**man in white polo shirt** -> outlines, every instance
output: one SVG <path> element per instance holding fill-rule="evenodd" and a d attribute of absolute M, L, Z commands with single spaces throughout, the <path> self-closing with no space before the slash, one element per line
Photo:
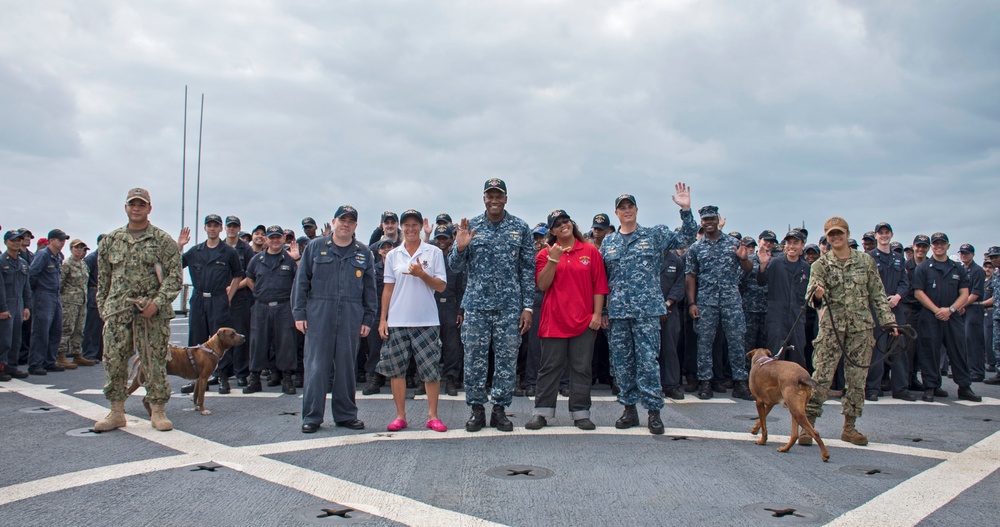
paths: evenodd
<path fill-rule="evenodd" d="M 440 323 L 434 293 L 446 289 L 446 269 L 442 250 L 420 239 L 424 219 L 419 211 L 408 209 L 400 215 L 404 243 L 385 256 L 384 285 L 379 331 L 381 337 L 385 341 L 376 370 L 380 374 L 389 378 L 397 413 L 396 419 L 388 425 L 387 430 L 398 431 L 407 427 L 405 407 L 406 386 L 405 375 L 411 357 L 415 358 L 417 374 L 424 383 L 428 400 L 428 419 L 426 427 L 443 433 L 448 428 L 438 419 L 437 412 L 441 373 L 440 369 L 441 347 L 439 336 Z"/>

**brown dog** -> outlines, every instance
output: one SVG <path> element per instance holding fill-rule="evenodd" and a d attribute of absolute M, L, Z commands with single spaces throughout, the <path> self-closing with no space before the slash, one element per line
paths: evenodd
<path fill-rule="evenodd" d="M 195 409 L 203 415 L 209 415 L 211 412 L 204 409 L 204 402 L 208 379 L 215 370 L 218 363 L 226 352 L 234 346 L 238 346 L 245 341 L 245 337 L 230 328 L 220 328 L 206 343 L 200 346 L 183 348 L 172 345 L 168 346 L 169 356 L 166 366 L 167 374 L 176 376 L 195 381 L 193 396 Z M 142 364 L 137 360 L 133 367 L 137 369 L 127 393 L 132 394 L 145 380 Z M 151 407 L 144 401 L 144 405 L 149 412 Z"/>
<path fill-rule="evenodd" d="M 755 435 L 762 430 L 761 438 L 755 443 L 765 445 L 767 441 L 766 417 L 775 405 L 782 404 L 788 408 L 792 418 L 791 438 L 787 444 L 776 449 L 780 452 L 787 452 L 799 438 L 799 426 L 812 437 L 820 447 L 823 462 L 827 462 L 830 455 L 818 433 L 808 420 L 806 412 L 806 406 L 814 389 L 826 392 L 824 388 L 814 381 L 805 369 L 793 362 L 773 359 L 769 349 L 755 349 L 746 354 L 751 360 L 751 369 L 749 377 L 749 388 L 755 399 L 759 418 L 750 432 Z"/>

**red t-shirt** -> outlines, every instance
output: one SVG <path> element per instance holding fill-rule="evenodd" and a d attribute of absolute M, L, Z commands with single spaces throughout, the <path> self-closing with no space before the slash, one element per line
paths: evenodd
<path fill-rule="evenodd" d="M 604 263 L 599 251 L 595 246 L 575 240 L 574 246 L 560 257 L 552 284 L 545 293 L 540 314 L 539 337 L 552 338 L 569 338 L 579 336 L 587 330 L 594 312 L 594 294 L 608 295 L 609 291 Z M 536 256 L 536 278 L 548 262 L 548 248 L 543 248 Z"/>

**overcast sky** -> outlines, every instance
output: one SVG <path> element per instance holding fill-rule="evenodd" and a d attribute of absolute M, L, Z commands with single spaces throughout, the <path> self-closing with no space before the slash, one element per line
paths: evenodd
<path fill-rule="evenodd" d="M 717 204 L 731 228 L 756 236 L 765 227 L 780 232 L 804 221 L 814 242 L 827 216 L 843 215 L 857 240 L 879 220 L 890 221 L 904 246 L 919 232 L 946 231 L 957 244 L 973 242 L 980 259 L 987 246 L 1000 243 L 996 213 L 1000 188 L 1000 2 L 691 1 L 631 2 L 544 1 L 394 2 L 190 1 L 146 2 L 0 0 L 0 164 L 5 189 L 0 221 L 4 229 L 24 226 L 41 236 L 56 226 L 92 244 L 96 235 L 124 224 L 123 198 L 130 187 L 145 186 L 153 196 L 152 222 L 175 235 L 180 227 L 184 85 L 189 85 L 186 224 L 201 228 L 195 213 L 199 99 L 205 93 L 200 213 L 237 214 L 247 226 L 278 223 L 299 233 L 303 215 L 328 222 L 338 205 L 348 203 L 360 209 L 359 237 L 366 241 L 382 210 L 416 208 L 429 217 L 447 210 L 457 219 L 482 213 L 482 182 L 493 176 L 507 181 L 510 211 L 533 225 L 554 208 L 565 208 L 585 229 L 596 212 L 612 213 L 614 196 L 626 192 L 637 195 L 640 224 L 680 223 L 671 195 L 675 181 L 689 182 L 695 207 Z"/>

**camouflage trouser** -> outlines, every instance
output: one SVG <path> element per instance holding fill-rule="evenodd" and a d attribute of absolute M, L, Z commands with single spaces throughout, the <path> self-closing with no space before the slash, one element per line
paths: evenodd
<path fill-rule="evenodd" d="M 837 367 L 842 355 L 842 349 L 830 327 L 826 325 L 821 325 L 819 333 L 814 342 L 813 361 L 814 368 L 813 379 L 825 388 L 831 387 Z M 846 387 L 842 401 L 842 413 L 847 416 L 861 417 L 864 404 L 864 391 L 869 368 L 858 368 L 845 359 L 844 363 L 845 383 Z M 874 342 L 874 338 L 871 330 L 838 333 L 840 340 L 848 351 L 849 357 L 858 364 L 865 365 L 870 363 Z M 822 415 L 825 396 L 815 389 L 807 406 L 807 416 L 818 417 Z"/>
<path fill-rule="evenodd" d="M 728 348 L 730 364 L 734 381 L 746 381 L 748 376 L 745 366 L 746 358 L 745 341 L 745 323 L 741 304 L 724 306 L 699 306 L 699 318 L 695 320 L 695 330 L 697 334 L 698 380 L 703 381 L 709 380 L 713 377 L 712 370 L 713 365 L 712 358 L 713 345 L 720 323 L 726 338 L 726 344 Z"/>
<path fill-rule="evenodd" d="M 662 389 L 660 377 L 658 357 L 660 352 L 660 325 L 658 316 L 633 319 L 611 319 L 608 331 L 608 338 L 613 375 L 620 390 L 617 400 L 621 405 L 634 405 L 641 400 L 642 406 L 648 410 L 660 410 L 663 406 Z"/>
<path fill-rule="evenodd" d="M 68 356 L 79 355 L 82 349 L 83 329 L 85 324 L 87 311 L 86 305 L 82 304 L 78 305 L 64 304 L 63 309 L 62 334 L 58 350 L 58 354 Z"/>
<path fill-rule="evenodd" d="M 128 364 L 129 360 L 135 352 L 137 346 L 146 343 L 133 343 L 132 323 L 140 324 L 136 337 L 141 338 L 145 334 L 141 317 L 135 317 L 135 323 L 130 316 L 106 320 L 103 333 L 105 349 L 103 359 L 107 380 L 104 389 L 105 397 L 110 401 L 123 401 L 127 398 Z M 144 364 L 146 395 L 143 400 L 151 404 L 165 404 L 170 398 L 170 388 L 166 374 L 166 357 L 170 334 L 169 319 L 154 317 L 148 323 L 148 342 L 151 364 Z"/>
<path fill-rule="evenodd" d="M 765 322 L 766 318 L 766 313 L 749 312 L 744 313 L 746 323 L 745 342 L 745 347 L 746 351 L 767 347 L 767 334 Z"/>
<path fill-rule="evenodd" d="M 521 310 L 500 311 L 496 310 L 467 310 L 461 331 L 465 350 L 464 364 L 465 374 L 464 379 L 467 405 L 485 404 L 487 400 L 486 385 L 488 369 L 488 360 L 491 341 L 493 345 L 494 357 L 494 369 L 491 396 L 493 404 L 508 408 L 512 402 L 517 358 L 521 337 L 517 328 Z"/>

